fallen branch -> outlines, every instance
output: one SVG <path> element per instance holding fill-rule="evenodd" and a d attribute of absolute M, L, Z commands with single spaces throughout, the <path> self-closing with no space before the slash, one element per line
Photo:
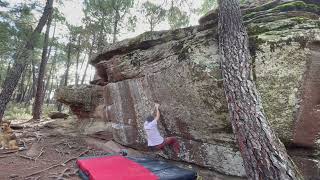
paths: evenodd
<path fill-rule="evenodd" d="M 87 149 L 87 150 L 81 153 L 77 156 L 70 158 L 67 160 L 61 163 L 53 165 L 49 167 L 44 169 L 30 174 L 24 177 L 29 177 L 43 172 L 59 166 L 64 166 L 69 162 L 76 159 L 85 154 L 89 152 L 89 149 Z"/>
<path fill-rule="evenodd" d="M 9 155 L 5 156 L 0 156 L 0 158 L 4 158 L 9 157 L 12 155 Z"/>
<path fill-rule="evenodd" d="M 29 177 L 30 178 L 25 178 L 25 180 L 38 180 L 42 177 L 40 176 L 36 177 L 33 177 L 35 178 Z"/>
<path fill-rule="evenodd" d="M 11 128 L 15 130 L 18 130 L 26 128 L 24 127 L 26 126 L 22 126 L 17 124 L 11 124 L 10 127 Z"/>
<path fill-rule="evenodd" d="M 69 142 L 64 142 L 63 144 L 68 146 L 70 150 L 71 149 L 73 148 L 72 144 L 71 146 Z"/>
<path fill-rule="evenodd" d="M 35 159 L 32 157 L 27 156 L 17 153 L 18 156 L 23 158 L 26 159 L 34 161 Z"/>
<path fill-rule="evenodd" d="M 2 152 L 0 154 L 9 154 L 14 153 L 25 150 L 26 149 L 17 149 L 19 150 L 15 150 Z"/>
<path fill-rule="evenodd" d="M 38 156 L 35 158 L 34 157 L 35 162 L 45 151 L 43 151 L 44 147 L 42 147 L 40 152 Z"/>
<path fill-rule="evenodd" d="M 54 173 L 50 174 L 53 176 L 48 176 L 49 178 L 53 178 L 57 180 L 66 180 L 70 179 L 71 176 L 76 175 L 76 174 L 78 170 L 76 169 L 75 169 L 72 171 L 71 169 L 67 168 L 62 171 L 63 172 L 58 173 Z"/>

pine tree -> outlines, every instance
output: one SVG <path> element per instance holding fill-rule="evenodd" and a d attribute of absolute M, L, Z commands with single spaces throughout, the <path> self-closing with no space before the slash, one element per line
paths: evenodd
<path fill-rule="evenodd" d="M 250 61 L 251 59 L 248 47 L 248 36 L 243 23 L 238 0 L 219 0 L 219 50 L 221 58 L 221 65 L 224 82 L 224 89 L 228 104 L 230 118 L 232 125 L 244 163 L 244 165 L 248 179 L 257 180 L 265 179 L 272 180 L 294 180 L 303 179 L 295 165 L 288 155 L 284 146 L 275 134 L 266 118 L 261 104 L 261 100 L 252 77 L 252 72 L 250 68 Z"/>

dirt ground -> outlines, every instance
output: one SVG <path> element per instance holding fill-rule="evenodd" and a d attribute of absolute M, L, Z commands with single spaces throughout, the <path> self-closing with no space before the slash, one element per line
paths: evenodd
<path fill-rule="evenodd" d="M 126 149 L 128 156 L 148 156 L 157 158 L 187 169 L 190 168 L 197 172 L 201 180 L 242 180 L 242 178 L 226 176 L 213 171 L 190 164 L 176 161 L 165 160 L 161 154 L 155 154 L 151 152 L 143 152 L 124 147 L 112 141 L 112 135 L 105 134 L 92 137 L 79 134 L 79 128 L 75 128 L 78 122 L 71 118 L 69 119 L 43 120 L 40 122 L 30 122 L 12 121 L 12 127 L 21 147 L 25 146 L 25 150 L 17 151 L 0 150 L 0 180 L 45 180 L 49 179 L 62 180 L 78 180 L 78 170 L 76 164 L 76 159 L 81 156 L 96 156 L 110 154 L 118 154 L 121 149 Z"/>
<path fill-rule="evenodd" d="M 45 122 L 37 123 L 32 122 L 23 125 L 25 128 L 15 131 L 16 136 L 18 137 L 20 146 L 25 146 L 27 149 L 16 152 L 5 150 L 0 150 L 0 180 L 14 180 L 27 179 L 31 180 L 48 179 L 55 179 L 59 180 L 66 179 L 80 179 L 77 174 L 76 159 L 80 156 L 88 156 L 105 154 L 108 152 L 99 150 L 87 144 L 83 136 L 73 134 L 67 131 L 66 131 L 65 135 L 59 133 L 51 127 L 45 125 Z"/>

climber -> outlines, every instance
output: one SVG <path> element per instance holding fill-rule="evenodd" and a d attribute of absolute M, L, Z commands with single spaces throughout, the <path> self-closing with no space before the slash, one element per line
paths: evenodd
<path fill-rule="evenodd" d="M 163 150 L 163 149 L 166 145 L 170 145 L 174 148 L 173 149 L 177 156 L 179 155 L 180 147 L 178 142 L 176 138 L 174 137 L 168 137 L 164 139 L 160 134 L 158 129 L 157 124 L 160 118 L 160 114 L 159 107 L 160 105 L 156 103 L 155 105 L 156 113 L 156 117 L 154 117 L 151 115 L 146 118 L 144 125 L 144 129 L 146 133 L 147 136 L 148 146 L 151 150 Z"/>

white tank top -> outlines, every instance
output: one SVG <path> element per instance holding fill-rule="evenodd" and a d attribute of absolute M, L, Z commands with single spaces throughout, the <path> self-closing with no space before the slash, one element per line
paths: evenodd
<path fill-rule="evenodd" d="M 155 146 L 163 143 L 164 139 L 160 134 L 157 126 L 157 122 L 158 121 L 154 120 L 150 122 L 145 121 L 147 122 L 144 123 L 144 128 L 146 132 L 148 139 L 148 146 Z"/>

